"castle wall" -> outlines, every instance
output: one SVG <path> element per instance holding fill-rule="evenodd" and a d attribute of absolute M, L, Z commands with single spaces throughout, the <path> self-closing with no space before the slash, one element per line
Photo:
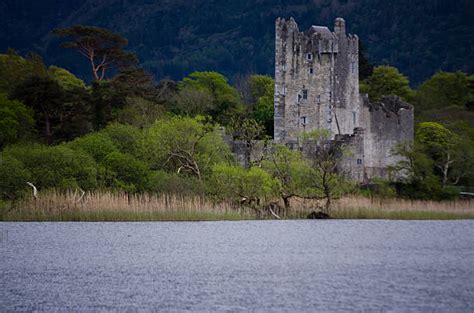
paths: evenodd
<path fill-rule="evenodd" d="M 366 95 L 361 95 L 363 105 L 362 116 L 365 125 L 364 144 L 364 161 L 367 178 L 379 177 L 389 179 L 388 174 L 387 167 L 395 164 L 401 160 L 401 157 L 393 154 L 393 149 L 399 144 L 405 142 L 412 142 L 414 138 L 414 113 L 413 106 L 403 101 L 399 97 L 393 96 L 382 97 L 381 101 L 371 103 Z"/>
<path fill-rule="evenodd" d="M 252 163 L 261 161 L 266 153 L 268 148 L 265 141 L 261 140 L 253 140 L 251 145 L 249 146 L 248 142 L 240 140 L 231 140 L 227 142 L 230 146 L 231 150 L 235 156 L 238 163 L 242 166 L 246 167 L 250 167 Z"/>
<path fill-rule="evenodd" d="M 364 137 L 365 133 L 364 129 L 360 128 L 355 128 L 353 134 L 349 135 L 337 135 L 336 139 L 342 146 L 343 155 L 341 157 L 338 162 L 338 170 L 340 174 L 352 180 L 362 182 L 366 179 L 365 167 L 364 148 Z"/>
<path fill-rule="evenodd" d="M 326 129 L 331 132 L 331 139 L 324 143 L 328 145 L 341 144 L 344 152 L 338 159 L 338 171 L 343 175 L 355 181 L 364 182 L 376 177 L 388 179 L 388 167 L 402 161 L 401 157 L 394 155 L 393 150 L 398 144 L 414 140 L 414 107 L 395 96 L 386 96 L 377 102 L 370 102 L 367 95 L 359 95 L 358 58 L 358 36 L 346 35 L 344 19 L 337 18 L 333 33 L 327 27 L 313 26 L 305 32 L 300 32 L 294 20 L 276 19 L 276 52 L 274 117 L 275 123 L 274 143 L 283 144 L 292 149 L 301 151 L 307 155 L 313 152 L 316 147 L 314 142 L 301 140 L 300 134 L 306 131 Z M 249 150 L 249 143 L 225 137 L 240 164 L 247 166 L 262 159 L 269 148 L 264 141 L 253 141 Z"/>
<path fill-rule="evenodd" d="M 344 20 L 336 19 L 335 32 L 331 32 L 327 27 L 313 26 L 305 32 L 300 32 L 298 26 L 294 20 L 276 19 L 275 99 L 275 130 L 274 137 L 276 142 L 281 143 L 298 140 L 298 135 L 304 132 L 320 129 L 329 129 L 332 139 L 337 134 L 351 134 L 354 128 L 358 126 L 360 112 L 358 72 L 358 37 L 353 35 L 346 36 Z"/>

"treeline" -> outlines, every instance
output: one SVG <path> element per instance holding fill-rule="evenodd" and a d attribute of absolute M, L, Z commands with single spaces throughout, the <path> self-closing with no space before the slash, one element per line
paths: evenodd
<path fill-rule="evenodd" d="M 116 0 L 102 1 L 88 0 L 83 2 L 50 0 L 36 1 L 34 5 L 26 1 L 0 1 L 0 46 L 0 51 L 5 51 L 9 45 L 23 51 L 34 49 L 45 52 L 48 63 L 62 65 L 81 77 L 87 77 L 89 69 L 79 65 L 76 59 L 58 49 L 55 41 L 48 34 L 52 26 L 67 23 L 78 23 L 100 25 L 126 35 L 146 68 L 157 77 L 169 77 L 180 79 L 193 71 L 213 70 L 223 73 L 233 81 L 241 73 L 259 73 L 272 74 L 274 70 L 274 22 L 277 17 L 295 18 L 303 32 L 313 25 L 328 26 L 331 30 L 335 19 L 338 15 L 346 20 L 347 32 L 356 34 L 367 44 L 371 62 L 395 64 L 417 86 L 439 69 L 452 71 L 457 69 L 474 73 L 473 50 L 469 44 L 472 40 L 474 13 L 474 2 L 470 0 L 449 1 L 445 0 L 416 1 L 398 0 L 387 1 L 365 0 L 316 1 L 312 0 L 269 0 L 263 1 L 245 0 L 212 1 L 204 0 L 184 1 Z"/>
<path fill-rule="evenodd" d="M 474 146 L 473 77 L 462 73 L 438 73 L 415 90 L 409 88 L 408 80 L 393 67 L 379 66 L 361 83 L 361 89 L 376 101 L 382 95 L 399 95 L 414 104 L 418 121 L 415 146 L 402 146 L 395 152 L 405 156 L 407 160 L 393 167 L 393 182 L 373 181 L 364 191 L 337 173 L 336 156 L 344 152 L 344 147 L 328 147 L 323 144 L 328 134 L 320 132 L 305 135 L 320 143 L 310 159 L 284 147 L 270 145 L 264 158 L 246 170 L 238 165 L 224 140 L 222 125 L 229 136 L 251 144 L 254 139 L 269 140 L 273 133 L 273 80 L 270 76 L 252 75 L 242 77 L 232 86 L 222 74 L 214 72 L 194 72 L 181 81 L 163 80 L 157 82 L 141 68 L 132 53 L 125 51 L 126 39 L 102 29 L 82 26 L 74 29 L 58 30 L 58 34 L 72 39 L 64 46 L 81 52 L 94 50 L 94 58 L 86 58 L 93 79 L 91 84 L 87 84 L 65 69 L 53 66 L 47 67 L 38 55 L 21 56 L 11 50 L 0 56 L 0 190 L 2 199 L 14 200 L 29 192 L 25 181 L 31 182 L 40 189 L 111 189 L 132 192 L 157 192 L 181 194 L 195 194 L 234 201 L 243 201 L 255 208 L 272 207 L 279 198 L 287 209 L 293 196 L 324 200 L 328 210 L 332 199 L 347 193 L 359 193 L 431 199 L 453 198 L 459 194 L 459 188 L 453 186 L 472 186 L 474 177 Z"/>

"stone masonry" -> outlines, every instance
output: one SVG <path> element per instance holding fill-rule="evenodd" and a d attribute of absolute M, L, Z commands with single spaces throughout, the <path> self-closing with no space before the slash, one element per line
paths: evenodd
<path fill-rule="evenodd" d="M 354 180 L 364 182 L 376 177 L 388 179 L 388 167 L 397 163 L 401 158 L 392 154 L 392 150 L 400 143 L 413 141 L 414 123 L 413 106 L 394 96 L 383 97 L 379 102 L 370 102 L 367 95 L 359 93 L 358 42 L 357 35 L 346 34 L 345 21 L 341 18 L 335 19 L 334 32 L 324 26 L 311 26 L 308 30 L 301 32 L 293 18 L 286 20 L 279 17 L 276 21 L 275 56 L 274 138 L 275 143 L 304 151 L 306 143 L 302 141 L 302 133 L 326 128 L 330 134 L 330 140 L 342 143 L 347 152 L 339 161 L 339 172 Z M 232 146 L 238 158 L 244 164 L 247 158 L 243 158 L 244 144 L 233 141 Z M 251 159 L 258 159 L 265 149 L 260 148 L 251 153 Z"/>
<path fill-rule="evenodd" d="M 400 143 L 413 141 L 413 107 L 396 96 L 384 97 L 379 102 L 371 103 L 366 95 L 359 95 L 358 42 L 358 35 L 346 34 L 345 20 L 341 18 L 335 19 L 334 32 L 324 26 L 311 26 L 308 30 L 301 32 L 293 17 L 287 20 L 279 18 L 276 20 L 275 65 L 274 142 L 292 147 L 297 146 L 304 150 L 301 133 L 325 128 L 331 133 L 331 139 L 341 141 L 350 152 L 339 161 L 341 172 L 353 179 L 362 182 L 375 177 L 388 178 L 387 167 L 398 162 L 400 158 L 392 154 L 393 148 Z"/>

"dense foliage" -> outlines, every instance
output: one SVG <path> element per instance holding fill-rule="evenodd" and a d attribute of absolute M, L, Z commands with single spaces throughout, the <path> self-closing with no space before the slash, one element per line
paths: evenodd
<path fill-rule="evenodd" d="M 302 140 L 311 140 L 315 145 L 310 157 L 305 157 L 299 152 L 271 143 L 273 128 L 273 104 L 274 80 L 268 75 L 243 75 L 233 84 L 222 74 L 215 72 L 193 72 L 180 81 L 164 80 L 157 82 L 141 68 L 136 66 L 119 68 L 110 78 L 104 77 L 87 84 L 67 70 L 54 66 L 47 67 L 38 55 L 21 56 L 11 49 L 0 57 L 0 198 L 15 201 L 31 188 L 25 182 L 32 182 L 40 191 L 50 188 L 66 190 L 86 190 L 107 189 L 131 192 L 154 192 L 203 195 L 219 200 L 226 200 L 252 207 L 260 214 L 282 202 L 280 209 L 289 210 L 292 198 L 305 198 L 325 201 L 321 208 L 329 211 L 332 200 L 349 193 L 359 192 L 389 196 L 434 199 L 452 198 L 459 195 L 459 186 L 474 186 L 474 77 L 461 72 L 439 72 L 415 89 L 411 89 L 407 78 L 394 67 L 379 66 L 367 71 L 366 77 L 361 83 L 361 90 L 368 92 L 371 98 L 377 100 L 383 95 L 396 95 L 414 103 L 417 121 L 415 145 L 401 145 L 394 153 L 404 156 L 403 160 L 392 168 L 392 181 L 373 180 L 371 189 L 361 191 L 337 170 L 337 157 L 345 153 L 343 146 L 326 146 L 327 133 L 315 132 L 303 135 Z M 224 138 L 238 139 L 246 145 L 249 168 L 244 168 L 237 163 Z M 251 161 L 250 153 L 257 139 L 266 144 L 264 158 Z"/>

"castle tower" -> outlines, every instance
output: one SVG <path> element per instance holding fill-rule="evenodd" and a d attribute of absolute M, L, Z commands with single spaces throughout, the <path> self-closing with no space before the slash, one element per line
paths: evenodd
<path fill-rule="evenodd" d="M 360 105 L 359 94 L 358 59 L 358 36 L 346 35 L 345 22 L 341 17 L 335 20 L 334 32 L 323 26 L 311 26 L 306 32 L 300 32 L 297 24 L 292 17 L 289 21 L 279 18 L 276 21 L 275 87 L 275 93 L 274 114 L 275 142 L 282 143 L 297 142 L 300 134 L 304 132 L 320 129 L 329 129 L 332 139 L 338 134 L 352 134 L 354 129 L 359 126 Z"/>

